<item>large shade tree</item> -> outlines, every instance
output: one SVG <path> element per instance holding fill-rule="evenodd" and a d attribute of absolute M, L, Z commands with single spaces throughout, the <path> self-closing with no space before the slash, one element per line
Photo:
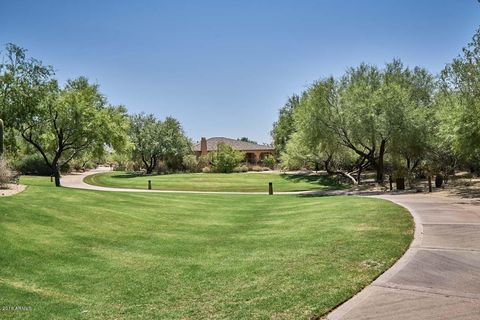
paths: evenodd
<path fill-rule="evenodd" d="M 133 144 L 133 156 L 134 160 L 141 162 L 148 175 L 152 173 L 160 161 L 164 162 L 170 169 L 179 169 L 182 165 L 183 157 L 191 152 L 191 145 L 189 140 L 185 135 L 180 123 L 175 119 L 171 117 L 167 117 L 164 121 L 158 120 L 154 115 L 141 113 L 131 116 L 130 138 Z"/>
<path fill-rule="evenodd" d="M 480 161 L 480 28 L 474 36 L 471 42 L 462 50 L 462 54 L 453 60 L 443 71 L 441 75 L 441 90 L 437 97 L 437 102 L 439 106 L 438 116 L 439 124 L 439 138 L 447 143 L 451 150 L 460 157 L 469 160 Z"/>
<path fill-rule="evenodd" d="M 52 171 L 56 186 L 60 186 L 60 167 L 67 164 L 72 160 L 88 152 L 100 156 L 109 148 L 120 150 L 126 146 L 127 140 L 126 131 L 128 127 L 128 120 L 125 107 L 119 106 L 110 106 L 99 90 L 98 85 L 90 84 L 86 78 L 82 77 L 73 80 L 69 80 L 63 89 L 53 87 L 49 94 L 27 113 L 23 115 L 18 127 L 22 137 L 38 151 Z"/>
<path fill-rule="evenodd" d="M 110 148 L 122 149 L 125 145 L 127 140 L 126 131 L 128 124 L 125 108 L 121 106 L 117 107 L 109 105 L 104 96 L 100 93 L 98 85 L 90 84 L 84 76 L 74 80 L 69 80 L 62 89 L 54 78 L 53 67 L 43 65 L 41 61 L 27 57 L 26 50 L 13 44 L 7 44 L 3 61 L 0 65 L 0 117 L 4 119 L 9 129 L 7 133 L 7 144 L 12 150 L 15 146 L 16 137 L 20 136 L 32 148 L 41 155 L 55 179 L 55 184 L 60 187 L 60 167 L 67 164 L 72 160 L 87 153 L 91 154 L 100 155 Z"/>
<path fill-rule="evenodd" d="M 16 152 L 18 148 L 18 131 L 15 130 L 22 122 L 27 115 L 33 112 L 43 99 L 53 90 L 57 89 L 57 82 L 51 77 L 54 75 L 53 68 L 45 65 L 40 61 L 36 59 L 28 57 L 26 50 L 14 44 L 8 43 L 0 58 L 0 118 L 3 119 L 5 127 L 5 151 Z"/>
<path fill-rule="evenodd" d="M 295 130 L 293 115 L 295 110 L 300 104 L 300 97 L 295 94 L 288 98 L 287 103 L 279 110 L 279 114 L 278 119 L 273 125 L 273 127 L 270 133 L 271 134 L 276 151 L 280 154 L 285 151 L 287 143 L 292 136 Z"/>
<path fill-rule="evenodd" d="M 341 152 L 340 148 L 345 148 L 357 155 L 354 165 L 358 176 L 363 169 L 370 167 L 376 171 L 376 180 L 381 183 L 384 179 L 384 164 L 386 152 L 403 152 L 406 158 L 418 157 L 422 153 L 416 149 L 425 147 L 416 143 L 415 135 L 419 132 L 424 132 L 424 120 L 431 105 L 431 96 L 433 89 L 433 81 L 431 75 L 425 70 L 417 67 L 413 69 L 405 68 L 400 61 L 395 60 L 382 69 L 375 66 L 363 64 L 355 68 L 350 68 L 340 80 L 329 78 L 315 82 L 304 94 L 294 113 L 295 131 L 300 133 L 301 139 L 312 152 L 318 155 L 321 150 L 328 159 L 334 159 L 334 152 Z M 355 170 L 348 170 L 350 176 Z"/>

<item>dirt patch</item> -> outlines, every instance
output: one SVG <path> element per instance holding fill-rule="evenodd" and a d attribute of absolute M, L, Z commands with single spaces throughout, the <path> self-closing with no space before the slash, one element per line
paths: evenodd
<path fill-rule="evenodd" d="M 11 196 L 21 192 L 25 190 L 27 186 L 23 185 L 9 184 L 8 187 L 8 189 L 0 189 L 0 197 L 7 196 Z"/>

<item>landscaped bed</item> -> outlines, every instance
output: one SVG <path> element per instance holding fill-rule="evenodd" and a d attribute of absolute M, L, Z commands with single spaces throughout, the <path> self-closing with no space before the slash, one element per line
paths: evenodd
<path fill-rule="evenodd" d="M 60 319 L 304 319 L 325 313 L 360 290 L 395 262 L 407 248 L 412 238 L 413 222 L 407 210 L 389 202 L 377 199 L 356 197 L 304 197 L 296 196 L 161 194 L 87 191 L 53 187 L 48 178 L 23 178 L 21 182 L 29 186 L 27 190 L 12 197 L 0 198 L 0 306 L 25 306 L 21 311 L 3 310 L 0 318 Z"/>
<path fill-rule="evenodd" d="M 289 191 L 320 190 L 329 190 L 345 188 L 348 185 L 338 183 L 329 176 L 319 175 L 288 174 L 270 173 L 234 173 L 228 174 L 218 173 L 204 173 L 172 174 L 145 176 L 137 176 L 123 172 L 107 172 L 87 176 L 84 181 L 90 184 L 107 187 L 131 188 L 140 189 L 147 189 L 148 185 L 148 180 L 152 180 L 152 188 L 162 190 L 197 191 L 225 191 L 248 192 L 268 192 L 268 182 L 273 182 L 274 191 L 282 192 Z"/>

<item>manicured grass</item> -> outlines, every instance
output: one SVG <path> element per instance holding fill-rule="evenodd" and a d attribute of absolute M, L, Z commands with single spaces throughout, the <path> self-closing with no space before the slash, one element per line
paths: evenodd
<path fill-rule="evenodd" d="M 23 306 L 32 309 L 25 311 L 0 310 L 0 319 L 59 319 L 304 319 L 325 313 L 360 290 L 391 265 L 407 248 L 412 238 L 412 219 L 403 208 L 383 200 L 355 197 L 306 197 L 292 196 L 120 193 L 54 188 L 47 178 L 24 178 L 22 182 L 30 185 L 25 192 L 11 197 L 0 198 L 0 306 Z"/>
<path fill-rule="evenodd" d="M 85 182 L 90 184 L 102 186 L 126 188 L 146 189 L 148 185 L 148 180 L 152 180 L 152 188 L 162 190 L 201 191 L 226 191 L 249 192 L 268 192 L 268 183 L 273 182 L 274 191 L 282 192 L 287 191 L 320 190 L 328 190 L 344 188 L 348 186 L 338 183 L 328 176 L 308 175 L 301 175 L 270 173 L 241 173 L 221 174 L 211 173 L 175 174 L 144 176 L 136 176 L 128 174 L 124 172 L 106 172 L 85 177 Z"/>

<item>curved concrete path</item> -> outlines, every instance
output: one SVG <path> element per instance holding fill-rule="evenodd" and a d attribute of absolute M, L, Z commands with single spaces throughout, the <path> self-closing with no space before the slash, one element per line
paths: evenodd
<path fill-rule="evenodd" d="M 378 196 L 405 207 L 413 214 L 416 224 L 415 238 L 406 254 L 390 269 L 357 295 L 336 309 L 326 317 L 330 320 L 343 319 L 347 320 L 376 319 L 446 319 L 480 319 L 480 202 L 476 201 L 436 196 L 432 194 L 418 194 L 414 195 L 398 195 Z"/>
<path fill-rule="evenodd" d="M 241 192 L 219 191 L 191 191 L 169 190 L 151 190 L 143 189 L 125 188 L 105 187 L 88 184 L 83 181 L 85 177 L 98 173 L 111 171 L 110 167 L 99 167 L 99 168 L 82 173 L 78 173 L 62 176 L 61 181 L 62 186 L 70 188 L 104 191 L 123 192 L 132 192 L 165 193 L 175 193 L 198 194 L 228 194 L 233 195 L 237 194 L 242 195 L 250 194 L 255 195 L 263 195 L 268 194 L 268 186 L 265 186 L 265 192 Z M 320 191 L 305 191 L 283 192 L 274 192 L 274 194 L 281 195 L 310 195 L 344 195 L 357 194 L 357 191 L 342 190 Z"/>
<path fill-rule="evenodd" d="M 476 320 L 480 319 L 480 201 L 460 199 L 430 194 L 389 194 L 376 197 L 392 201 L 408 209 L 414 218 L 416 227 L 414 240 L 406 253 L 396 264 L 358 294 L 334 310 L 326 317 L 330 320 L 397 319 L 401 320 L 420 319 L 467 319 Z M 191 193 L 244 194 L 266 194 L 264 193 L 174 191 L 109 188 L 90 185 L 83 182 L 84 177 L 99 172 L 109 171 L 109 168 L 101 168 L 86 173 L 62 177 L 62 184 L 67 187 L 94 190 L 128 192 L 168 192 Z M 346 191 L 336 192 L 292 192 L 275 194 L 368 194 Z"/>

